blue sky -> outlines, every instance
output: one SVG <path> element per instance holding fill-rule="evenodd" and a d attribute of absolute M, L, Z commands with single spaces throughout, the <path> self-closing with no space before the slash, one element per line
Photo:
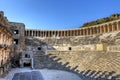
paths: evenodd
<path fill-rule="evenodd" d="M 26 28 L 35 29 L 56 30 L 57 29 L 69 29 L 76 28 L 80 27 L 83 23 L 94 20 L 105 17 L 109 16 L 112 14 L 116 13 L 120 13 L 120 0 L 0 0 L 0 10 L 3 11 L 4 11 L 5 15 L 10 20 L 8 21 L 17 22 L 21 22 L 25 24 L 26 26 Z"/>

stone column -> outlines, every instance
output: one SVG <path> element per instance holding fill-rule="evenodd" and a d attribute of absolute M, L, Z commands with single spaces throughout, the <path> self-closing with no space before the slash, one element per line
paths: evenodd
<path fill-rule="evenodd" d="M 80 29 L 78 29 L 78 37 L 80 34 Z"/>
<path fill-rule="evenodd" d="M 57 37 L 59 37 L 59 31 L 57 29 Z"/>
<path fill-rule="evenodd" d="M 66 36 L 66 31 L 64 31 L 64 36 Z"/>
<path fill-rule="evenodd" d="M 86 29 L 84 29 L 84 35 L 86 35 Z"/>
<path fill-rule="evenodd" d="M 64 31 L 62 29 L 61 33 L 62 31 L 62 36 L 61 34 L 62 38 L 64 35 Z"/>
<path fill-rule="evenodd" d="M 48 31 L 45 31 L 45 37 L 48 37 Z"/>
<path fill-rule="evenodd" d="M 120 30 L 120 21 L 118 21 L 117 25 L 118 23 L 118 30 Z"/>
<path fill-rule="evenodd" d="M 74 30 L 72 30 L 72 36 L 76 35 L 75 34 Z"/>
<path fill-rule="evenodd" d="M 67 34 L 66 35 L 68 38 L 69 34 L 68 36 L 69 32 L 67 29 L 66 32 Z"/>
<path fill-rule="evenodd" d="M 25 36 L 27 36 L 27 30 L 25 30 Z"/>
<path fill-rule="evenodd" d="M 72 36 L 72 30 L 70 30 L 70 36 Z"/>
<path fill-rule="evenodd" d="M 84 35 L 84 29 L 82 29 L 82 35 Z"/>
<path fill-rule="evenodd" d="M 29 36 L 31 36 L 31 30 L 29 30 Z"/>
<path fill-rule="evenodd" d="M 39 31 L 37 29 L 37 37 L 39 37 Z"/>
<path fill-rule="evenodd" d="M 63 31 L 60 31 L 61 35 L 62 38 L 63 35 Z"/>
<path fill-rule="evenodd" d="M 114 31 L 115 31 L 119 30 L 117 28 L 117 22 L 115 22 L 114 25 Z"/>
<path fill-rule="evenodd" d="M 30 36 L 30 30 L 25 31 L 28 33 L 24 33 L 27 35 L 25 36 Z"/>
<path fill-rule="evenodd" d="M 43 31 L 43 37 L 45 37 L 45 31 Z"/>
<path fill-rule="evenodd" d="M 43 37 L 43 33 L 41 29 L 40 33 L 40 37 Z"/>
<path fill-rule="evenodd" d="M 45 31 L 43 31 L 43 37 L 45 37 Z"/>
<path fill-rule="evenodd" d="M 96 30 L 97 34 L 99 34 L 99 27 L 97 25 Z"/>
<path fill-rule="evenodd" d="M 83 30 L 81 28 L 80 33 L 80 35 L 83 35 Z"/>
<path fill-rule="evenodd" d="M 31 36 L 33 36 L 33 30 L 31 30 Z"/>
<path fill-rule="evenodd" d="M 112 22 L 112 33 L 114 30 L 114 24 Z"/>
<path fill-rule="evenodd" d="M 62 34 L 60 30 L 59 32 L 59 36 L 60 38 Z"/>
<path fill-rule="evenodd" d="M 92 26 L 91 31 L 91 35 L 95 34 L 94 33 L 94 28 Z"/>
<path fill-rule="evenodd" d="M 72 32 L 72 36 L 76 35 L 75 34 L 73 29 Z"/>
<path fill-rule="evenodd" d="M 74 32 L 74 36 L 76 36 L 76 34 L 75 30 L 73 30 Z"/>
<path fill-rule="evenodd" d="M 34 30 L 35 32 L 35 36 L 34 34 L 35 38 L 37 36 L 37 32 L 38 31 Z"/>
<path fill-rule="evenodd" d="M 118 21 L 116 24 L 117 28 L 117 32 L 119 30 L 119 26 L 118 23 L 119 25 Z"/>
<path fill-rule="evenodd" d="M 61 35 L 60 31 L 58 31 L 59 33 L 59 37 L 61 37 Z"/>
<path fill-rule="evenodd" d="M 78 35 L 77 34 L 77 30 L 74 30 L 74 36 Z"/>
<path fill-rule="evenodd" d="M 105 31 L 107 34 L 108 30 L 107 25 L 105 23 Z"/>
<path fill-rule="evenodd" d="M 109 24 L 107 24 L 107 29 L 109 33 L 110 31 Z"/>
<path fill-rule="evenodd" d="M 43 37 L 43 31 L 41 29 L 41 37 Z"/>
<path fill-rule="evenodd" d="M 88 28 L 86 28 L 86 35 L 88 35 Z"/>
<path fill-rule="evenodd" d="M 89 30 L 89 35 L 92 35 L 92 32 L 90 27 Z"/>
<path fill-rule="evenodd" d="M 42 38 L 44 33 L 42 29 L 41 31 L 41 36 Z"/>
<path fill-rule="evenodd" d="M 65 31 L 63 31 L 63 36 L 65 36 Z"/>
<path fill-rule="evenodd" d="M 39 32 L 39 37 L 41 37 L 41 34 L 39 30 L 38 34 Z"/>
<path fill-rule="evenodd" d="M 100 33 L 101 35 L 103 31 L 102 30 L 102 26 L 100 26 Z"/>
<path fill-rule="evenodd" d="M 70 29 L 69 34 L 70 32 L 70 36 L 73 36 L 71 35 L 72 31 Z"/>
<path fill-rule="evenodd" d="M 103 33 L 105 33 L 106 29 L 105 31 L 105 26 L 103 24 Z"/>
<path fill-rule="evenodd" d="M 114 30 L 114 24 L 112 22 L 111 26 L 112 24 L 112 33 Z"/>
<path fill-rule="evenodd" d="M 48 31 L 48 37 L 51 37 L 51 31 Z"/>
<path fill-rule="evenodd" d="M 33 36 L 35 36 L 35 30 L 33 30 Z"/>
<path fill-rule="evenodd" d="M 78 34 L 79 30 L 77 28 L 76 32 L 76 36 L 78 36 Z"/>
<path fill-rule="evenodd" d="M 45 37 L 48 37 L 48 31 L 45 31 Z"/>
<path fill-rule="evenodd" d="M 69 36 L 71 36 L 71 30 L 69 30 Z"/>

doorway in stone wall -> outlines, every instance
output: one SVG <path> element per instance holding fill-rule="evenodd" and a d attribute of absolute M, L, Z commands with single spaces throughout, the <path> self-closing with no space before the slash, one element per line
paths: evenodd
<path fill-rule="evenodd" d="M 31 67 L 31 63 L 29 62 L 24 62 L 23 66 L 26 67 Z"/>

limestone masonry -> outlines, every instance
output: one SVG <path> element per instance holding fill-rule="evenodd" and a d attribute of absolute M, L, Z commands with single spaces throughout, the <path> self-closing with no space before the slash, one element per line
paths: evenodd
<path fill-rule="evenodd" d="M 9 22 L 5 16 L 4 18 L 4 13 L 0 11 L 0 64 L 0 76 L 3 77 L 11 68 L 22 67 L 29 67 L 37 69 L 41 69 L 45 68 L 52 69 L 56 69 L 68 71 L 78 74 L 82 80 L 119 80 L 120 78 L 120 18 L 107 22 L 100 24 L 87 27 L 83 27 L 74 29 L 64 30 L 41 30 L 29 29 L 25 29 L 25 25 L 22 23 L 13 22 Z"/>

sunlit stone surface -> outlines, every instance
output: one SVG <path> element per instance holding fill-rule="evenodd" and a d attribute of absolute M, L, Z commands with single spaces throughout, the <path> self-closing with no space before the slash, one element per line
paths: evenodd
<path fill-rule="evenodd" d="M 18 69 L 14 69 L 9 72 L 8 76 L 4 79 L 0 79 L 1 80 L 81 80 L 78 76 L 72 73 L 64 71 L 56 70 L 50 70 L 46 69 L 38 70 L 32 70 L 28 68 L 16 68 Z"/>

